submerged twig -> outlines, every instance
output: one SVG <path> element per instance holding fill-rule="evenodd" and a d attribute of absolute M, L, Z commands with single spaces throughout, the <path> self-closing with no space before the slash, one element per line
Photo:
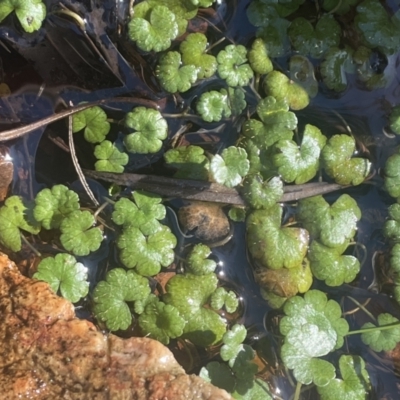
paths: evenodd
<path fill-rule="evenodd" d="M 83 173 L 76 155 L 74 143 L 73 139 L 72 124 L 72 117 L 71 114 L 68 118 L 68 136 L 69 146 L 70 152 L 74 167 L 77 173 L 81 183 L 85 191 L 96 207 L 99 207 L 99 203 L 95 197 L 86 180 L 86 178 Z"/>
<path fill-rule="evenodd" d="M 179 179 L 160 176 L 125 173 L 115 173 L 84 170 L 85 175 L 92 178 L 136 189 L 140 189 L 156 193 L 162 196 L 192 200 L 213 202 L 241 206 L 248 205 L 237 190 L 215 183 L 185 179 Z M 345 186 L 323 182 L 316 182 L 299 185 L 284 186 L 284 194 L 279 202 L 288 202 L 327 193 L 345 188 Z"/>
<path fill-rule="evenodd" d="M 145 99 L 125 97 L 117 98 L 104 99 L 88 103 L 81 104 L 51 115 L 30 124 L 0 132 L 0 142 L 16 139 L 54 122 L 58 121 L 65 118 L 92 107 L 112 102 L 130 102 L 153 108 L 158 108 L 158 104 L 153 101 Z"/>

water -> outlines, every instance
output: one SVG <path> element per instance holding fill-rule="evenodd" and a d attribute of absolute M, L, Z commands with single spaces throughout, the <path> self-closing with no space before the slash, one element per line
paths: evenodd
<path fill-rule="evenodd" d="M 126 3 L 110 1 L 72 4 L 87 18 L 87 32 L 80 31 L 74 22 L 59 15 L 49 16 L 41 33 L 31 36 L 18 32 L 10 19 L 0 30 L 0 56 L 2 63 L 4 80 L 10 87 L 13 95 L 0 99 L 0 130 L 28 123 L 54 113 L 64 104 L 130 95 L 157 101 L 164 113 L 177 113 L 193 102 L 202 91 L 214 88 L 219 83 L 212 79 L 203 82 L 191 90 L 181 99 L 163 98 L 155 89 L 154 78 L 148 70 L 140 70 L 140 60 L 127 50 L 127 42 L 120 30 L 127 17 Z M 400 137 L 390 138 L 383 133 L 391 106 L 398 101 L 400 93 L 399 76 L 399 55 L 388 58 L 388 67 L 396 72 L 396 77 L 388 88 L 368 92 L 350 76 L 346 92 L 336 95 L 326 91 L 319 93 L 305 110 L 298 113 L 300 127 L 306 123 L 311 123 L 321 128 L 325 135 L 346 132 L 347 124 L 362 147 L 362 153 L 373 161 L 375 175 L 368 184 L 345 191 L 357 200 L 363 216 L 358 226 L 357 241 L 365 245 L 365 254 L 358 248 L 360 258 L 366 256 L 361 272 L 354 283 L 342 286 L 339 290 L 316 283 L 313 287 L 326 291 L 330 297 L 342 303 L 343 309 L 348 310 L 355 306 L 344 298 L 349 295 L 362 302 L 370 298 L 374 311 L 389 312 L 400 318 L 400 308 L 388 295 L 368 290 L 375 278 L 373 261 L 374 255 L 388 252 L 388 245 L 380 231 L 387 215 L 387 207 L 394 202 L 382 189 L 381 171 L 386 160 L 400 143 Z M 244 223 L 235 223 L 235 233 L 233 239 L 223 246 L 212 250 L 219 263 L 217 273 L 226 286 L 235 291 L 242 300 L 241 313 L 238 322 L 247 324 L 254 347 L 264 351 L 269 346 L 266 357 L 276 376 L 268 376 L 275 391 L 282 399 L 288 399 L 293 392 L 277 356 L 277 313 L 269 308 L 253 278 L 251 265 L 247 257 Z M 24 138 L 10 143 L 10 153 L 15 163 L 15 175 L 11 192 L 31 199 L 42 187 L 58 183 L 80 187 L 68 154 L 50 138 L 60 137 L 67 143 L 65 120 L 30 134 Z M 184 126 L 187 133 L 184 137 L 184 144 L 203 144 L 212 153 L 236 142 L 242 120 L 232 120 L 223 125 L 206 123 L 197 118 L 190 117 L 183 119 L 168 119 L 171 137 Z M 370 399 L 398 399 L 400 381 L 394 374 L 390 360 L 383 360 L 366 349 L 357 337 L 349 337 L 344 349 L 363 356 L 367 363 L 373 386 Z M 249 0 L 220 3 L 210 21 L 224 31 L 229 39 L 246 45 L 254 35 L 254 29 L 244 16 Z M 90 270 L 91 285 L 101 278 L 110 267 L 117 265 L 117 255 L 106 241 L 96 254 L 83 260 Z M 162 150 L 157 156 L 132 158 L 130 166 L 135 172 L 158 173 L 162 167 Z M 78 155 L 83 167 L 92 168 L 91 146 L 77 138 Z M 116 102 L 106 106 L 108 114 L 117 119 L 132 108 L 132 104 Z M 99 196 L 107 196 L 107 192 L 98 182 L 90 181 L 91 186 Z M 349 320 L 353 326 L 360 326 L 360 314 L 356 313 Z M 121 136 L 121 130 L 117 125 L 110 134 L 115 139 Z M 87 317 L 87 303 L 83 302 L 80 316 Z M 254 110 L 257 98 L 249 96 L 250 109 Z M 278 63 L 285 69 L 287 60 L 279 59 Z M 47 7 L 54 7 L 58 2 L 48 0 Z M 187 242 L 182 236 L 179 243 L 184 247 Z M 389 6 L 396 10 L 397 4 L 388 1 Z M 312 398 L 316 393 L 312 391 L 304 398 Z M 218 31 L 211 32 L 218 39 Z M 149 58 L 149 66 L 156 61 Z M 334 200 L 336 194 L 327 197 Z"/>

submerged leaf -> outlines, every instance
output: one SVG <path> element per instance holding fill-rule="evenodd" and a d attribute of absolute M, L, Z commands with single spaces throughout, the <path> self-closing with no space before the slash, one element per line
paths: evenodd
<path fill-rule="evenodd" d="M 389 120 L 391 129 L 395 134 L 400 135 L 400 105 L 396 105 L 398 106 L 393 107 L 390 113 Z"/>
<path fill-rule="evenodd" d="M 400 198 L 400 153 L 395 153 L 389 157 L 386 161 L 384 169 L 384 187 L 391 197 Z"/>
<path fill-rule="evenodd" d="M 378 48 L 386 54 L 392 54 L 398 51 L 400 47 L 400 21 L 398 15 L 395 14 L 391 19 L 382 4 L 374 0 L 365 0 L 357 6 L 357 14 L 355 18 L 355 25 L 362 34 L 365 41 L 370 48 Z"/>
<path fill-rule="evenodd" d="M 320 58 L 326 51 L 334 46 L 338 46 L 341 34 L 341 28 L 332 15 L 323 15 L 318 21 L 314 29 L 312 25 L 308 20 L 302 17 L 296 18 L 289 27 L 288 32 L 291 41 L 295 49 L 302 55 L 309 55 L 314 58 Z"/>
<path fill-rule="evenodd" d="M 53 257 L 48 257 L 42 260 L 37 267 L 37 271 L 32 277 L 47 282 L 56 294 L 60 290 L 62 296 L 73 303 L 77 302 L 88 294 L 89 288 L 89 283 L 87 280 L 87 268 L 82 264 L 77 262 L 75 258 L 68 254 L 61 253 Z"/>
<path fill-rule="evenodd" d="M 222 287 L 218 287 L 211 297 L 211 307 L 215 310 L 220 310 L 224 305 L 226 310 L 229 314 L 235 312 L 239 304 L 239 301 L 236 295 L 233 291 L 227 291 Z"/>
<path fill-rule="evenodd" d="M 129 128 L 135 130 L 136 132 L 127 135 L 124 139 L 124 144 L 129 152 L 142 154 L 155 153 L 161 149 L 162 145 L 162 140 L 166 139 L 168 132 L 168 126 L 166 121 L 158 110 L 142 107 L 135 107 L 132 112 L 127 113 L 125 121 L 125 125 Z"/>

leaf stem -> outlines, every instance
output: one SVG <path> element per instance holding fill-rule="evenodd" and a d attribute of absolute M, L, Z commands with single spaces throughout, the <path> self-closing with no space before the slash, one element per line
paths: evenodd
<path fill-rule="evenodd" d="M 399 326 L 400 326 L 400 321 L 393 324 L 382 326 L 378 326 L 367 328 L 357 330 L 348 332 L 345 336 L 356 334 L 360 334 L 370 332 L 387 330 L 395 328 Z"/>
<path fill-rule="evenodd" d="M 302 383 L 301 382 L 297 382 L 295 391 L 294 395 L 293 400 L 299 400 L 301 392 Z"/>
<path fill-rule="evenodd" d="M 42 256 L 40 252 L 35 248 L 33 246 L 25 237 L 20 231 L 20 235 L 22 240 L 30 249 L 36 256 L 40 257 Z"/>
<path fill-rule="evenodd" d="M 377 321 L 375 317 L 367 310 L 365 306 L 366 304 L 364 305 L 358 302 L 357 300 L 350 296 L 347 296 L 348 299 L 358 306 L 358 308 L 365 312 L 374 322 L 375 323 L 377 323 Z"/>

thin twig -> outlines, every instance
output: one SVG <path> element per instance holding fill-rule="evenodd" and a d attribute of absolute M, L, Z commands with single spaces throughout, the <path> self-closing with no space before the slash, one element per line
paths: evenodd
<path fill-rule="evenodd" d="M 97 179 L 136 189 L 144 190 L 156 193 L 162 196 L 192 200 L 204 201 L 241 206 L 248 205 L 235 188 L 231 188 L 215 183 L 185 179 L 179 179 L 161 176 L 123 173 L 101 172 L 88 170 L 84 170 L 85 175 L 94 179 Z M 320 182 L 314 182 L 301 185 L 288 185 L 284 187 L 284 194 L 278 202 L 285 202 L 296 201 L 300 199 L 327 193 L 345 188 L 345 186 Z"/>
<path fill-rule="evenodd" d="M 91 200 L 96 207 L 99 207 L 99 203 L 95 197 L 87 182 L 84 174 L 83 173 L 76 155 L 73 137 L 72 126 L 72 117 L 73 116 L 69 115 L 68 120 L 68 133 L 69 147 L 73 164 L 84 189 Z"/>

